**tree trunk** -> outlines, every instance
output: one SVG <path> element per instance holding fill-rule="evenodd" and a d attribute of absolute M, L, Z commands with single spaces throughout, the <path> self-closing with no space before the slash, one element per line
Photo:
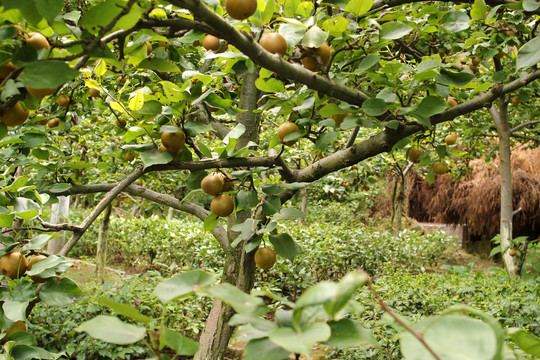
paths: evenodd
<path fill-rule="evenodd" d="M 173 218 L 174 210 L 171 206 L 170 208 L 169 206 L 167 216 L 167 221 L 170 222 Z"/>
<path fill-rule="evenodd" d="M 105 272 L 107 252 L 107 246 L 108 230 L 111 212 L 111 205 L 109 205 L 106 210 L 100 226 L 98 237 L 97 247 L 96 254 L 96 273 L 98 281 L 102 284 L 105 280 Z"/>
<path fill-rule="evenodd" d="M 395 219 L 394 231 L 396 234 L 400 232 L 402 228 L 402 218 L 403 206 L 405 198 L 405 189 L 404 178 L 405 177 L 401 176 L 399 177 L 400 183 L 398 184 L 398 188 L 396 204 L 395 216 L 394 221 Z"/>
<path fill-rule="evenodd" d="M 508 273 L 512 276 L 518 274 L 518 268 L 513 257 L 510 255 L 508 250 L 512 247 L 512 226 L 513 208 L 512 185 L 511 157 L 510 132 L 508 120 L 507 103 L 504 101 L 500 101 L 500 108 L 498 112 L 494 104 L 490 109 L 490 113 L 496 125 L 499 138 L 500 174 L 501 188 L 500 229 L 500 242 L 503 262 Z"/>
<path fill-rule="evenodd" d="M 205 327 L 199 341 L 199 352 L 195 355 L 194 360 L 217 360 L 223 358 L 234 330 L 235 329 L 227 324 L 234 313 L 232 308 L 219 300 L 215 300 L 213 306 L 207 319 Z M 243 244 L 239 244 L 236 248 L 229 248 L 225 260 L 226 267 L 224 271 L 222 282 L 229 282 L 245 292 L 249 292 L 253 288 L 255 271 L 254 252 L 249 253 L 245 253 Z"/>
<path fill-rule="evenodd" d="M 304 215 L 306 215 L 308 203 L 308 195 L 307 188 L 305 185 L 301 190 L 301 210 Z M 298 219 L 298 223 L 301 224 L 305 224 L 305 217 L 302 217 Z"/>
<path fill-rule="evenodd" d="M 219 300 L 215 300 L 199 340 L 199 350 L 193 360 L 217 360 L 223 358 L 234 330 L 228 323 L 234 312 L 232 308 Z M 231 283 L 244 292 L 248 292 L 253 288 L 255 275 L 255 265 L 254 258 L 255 250 L 249 253 L 244 252 L 244 241 L 234 248 L 228 247 L 225 251 L 225 267 L 221 282 Z M 242 80 L 240 108 L 247 110 L 238 116 L 238 123 L 245 125 L 246 131 L 238 140 L 237 149 L 243 148 L 251 141 L 258 143 L 259 129 L 259 120 L 257 114 L 252 111 L 256 110 L 259 92 L 255 85 L 255 81 L 258 77 L 258 73 L 247 73 Z M 233 225 L 242 223 L 251 216 L 242 211 L 228 217 L 228 233 L 229 245 L 239 234 L 231 230 Z"/>
<path fill-rule="evenodd" d="M 53 224 L 58 224 L 63 222 L 65 218 L 69 215 L 70 196 L 58 196 L 58 203 L 52 205 L 52 209 L 50 222 Z M 58 254 L 65 244 L 66 244 L 65 231 L 63 231 L 62 236 L 54 239 L 48 242 L 47 247 L 47 252 L 50 254 Z"/>

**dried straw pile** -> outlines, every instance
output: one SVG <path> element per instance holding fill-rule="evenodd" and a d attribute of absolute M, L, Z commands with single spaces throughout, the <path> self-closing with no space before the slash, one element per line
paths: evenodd
<path fill-rule="evenodd" d="M 497 161 L 488 164 L 483 160 L 474 160 L 469 163 L 471 174 L 469 178 L 457 182 L 452 180 L 449 175 L 439 176 L 431 186 L 414 172 L 409 175 L 408 212 L 409 216 L 419 221 L 468 224 L 471 236 L 486 240 L 490 239 L 499 232 L 500 192 L 500 178 Z M 514 237 L 523 235 L 540 236 L 540 148 L 524 150 L 514 150 L 512 155 L 513 183 L 513 209 L 522 209 L 514 216 L 513 223 Z"/>

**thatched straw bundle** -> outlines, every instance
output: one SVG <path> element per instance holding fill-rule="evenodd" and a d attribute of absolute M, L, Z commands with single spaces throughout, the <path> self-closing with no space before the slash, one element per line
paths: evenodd
<path fill-rule="evenodd" d="M 461 181 L 453 181 L 449 175 L 437 177 L 435 182 L 431 186 L 414 172 L 410 173 L 408 204 L 409 216 L 419 221 L 468 224 L 470 233 L 474 237 L 486 240 L 490 239 L 499 232 L 500 206 L 500 177 L 497 162 L 487 163 L 482 160 L 475 160 L 470 162 L 471 174 L 469 178 Z M 512 157 L 512 163 L 513 205 L 514 209 L 522 209 L 513 217 L 513 227 L 514 237 L 525 235 L 536 237 L 540 235 L 540 149 L 516 150 Z"/>

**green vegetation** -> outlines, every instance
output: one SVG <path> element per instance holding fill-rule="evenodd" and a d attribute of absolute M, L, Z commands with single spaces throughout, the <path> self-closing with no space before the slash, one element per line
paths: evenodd
<path fill-rule="evenodd" d="M 293 302 L 308 289 L 321 281 L 339 279 L 351 270 L 364 269 L 372 275 L 374 285 L 383 300 L 399 315 L 414 323 L 438 314 L 453 305 L 466 304 L 494 316 L 505 328 L 519 327 L 540 336 L 538 282 L 511 281 L 500 268 L 473 273 L 470 266 L 442 266 L 447 260 L 454 261 L 452 255 L 457 249 L 453 239 L 438 232 L 423 235 L 411 230 L 404 230 L 396 235 L 354 222 L 350 212 L 355 210 L 350 204 L 322 203 L 310 207 L 307 214 L 321 214 L 316 223 L 310 215 L 304 226 L 289 221 L 288 231 L 302 247 L 302 251 L 293 262 L 280 258 L 275 267 L 268 271 L 259 270 L 254 291 L 271 291 Z M 168 220 L 155 216 L 144 218 L 127 218 L 113 217 L 109 231 L 110 242 L 111 265 L 118 268 L 147 269 L 144 273 L 131 275 L 99 284 L 93 281 L 83 286 L 88 296 L 77 303 L 57 309 L 41 304 L 37 305 L 30 319 L 30 331 L 36 334 L 39 343 L 51 352 L 63 351 L 77 359 L 89 359 L 99 356 L 110 358 L 129 359 L 147 353 L 147 349 L 139 343 L 125 347 L 105 343 L 74 331 L 81 323 L 97 316 L 115 314 L 108 309 L 98 304 L 96 299 L 103 297 L 121 303 L 134 305 L 140 313 L 153 318 L 162 318 L 165 325 L 195 340 L 199 336 L 212 302 L 208 297 L 190 297 L 181 301 L 171 301 L 162 308 L 153 290 L 156 285 L 172 276 L 193 268 L 202 268 L 219 273 L 223 256 L 217 243 L 190 218 Z M 363 288 L 355 296 L 356 301 L 364 306 L 364 310 L 352 317 L 372 332 L 384 349 L 371 346 L 357 346 L 347 349 L 325 348 L 327 359 L 384 359 L 390 354 L 399 358 L 399 337 L 396 331 L 384 324 L 383 312 L 367 288 Z M 93 256 L 97 235 L 92 228 L 75 250 L 78 255 L 87 258 Z M 285 304 L 280 301 L 271 303 L 272 312 L 283 310 Z M 520 359 L 531 359 L 522 353 Z"/>

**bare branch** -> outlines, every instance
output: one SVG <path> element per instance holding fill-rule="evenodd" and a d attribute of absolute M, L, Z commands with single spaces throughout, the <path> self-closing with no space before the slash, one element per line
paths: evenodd
<path fill-rule="evenodd" d="M 142 164 L 139 164 L 133 172 L 124 179 L 114 186 L 83 221 L 80 226 L 80 230 L 76 231 L 64 246 L 59 253 L 60 255 L 66 256 L 73 247 L 99 215 L 116 197 L 119 194 L 127 187 L 144 174 L 144 169 Z"/>
<path fill-rule="evenodd" d="M 531 121 L 523 123 L 519 125 L 518 125 L 510 130 L 510 133 L 512 133 L 522 128 L 527 127 L 530 125 L 539 124 L 540 122 L 540 120 L 534 120 L 536 121 Z"/>

